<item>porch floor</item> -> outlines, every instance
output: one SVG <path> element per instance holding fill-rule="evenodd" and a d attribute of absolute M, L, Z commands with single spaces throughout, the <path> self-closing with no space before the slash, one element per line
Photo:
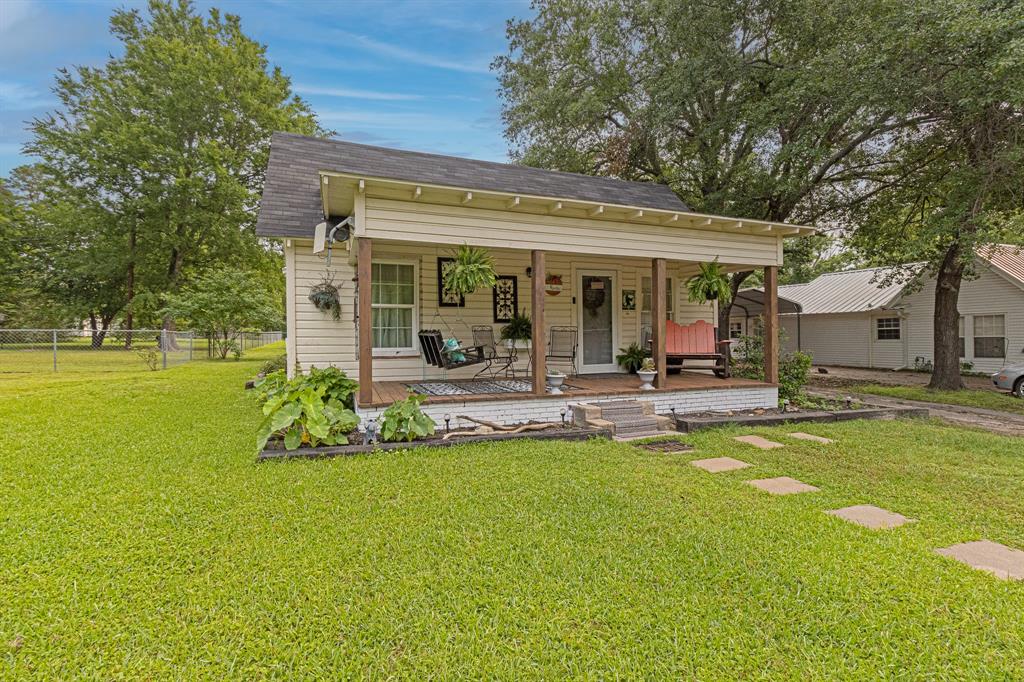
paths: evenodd
<path fill-rule="evenodd" d="M 567 377 L 564 385 L 571 387 L 559 395 L 538 396 L 528 392 L 481 393 L 440 396 L 428 396 L 426 404 L 545 399 L 569 399 L 578 401 L 610 395 L 636 394 L 653 395 L 661 392 L 717 390 L 773 386 L 762 382 L 741 378 L 720 379 L 708 373 L 692 372 L 683 372 L 668 376 L 667 387 L 650 391 L 640 391 L 639 380 L 635 375 L 620 373 L 579 375 Z M 445 381 L 438 379 L 418 380 L 373 382 L 373 402 L 359 407 L 383 407 L 406 397 L 409 384 Z M 453 380 L 461 384 L 470 380 Z"/>

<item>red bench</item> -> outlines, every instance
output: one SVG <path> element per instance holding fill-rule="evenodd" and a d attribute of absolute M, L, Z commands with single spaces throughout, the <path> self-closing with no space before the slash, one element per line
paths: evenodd
<path fill-rule="evenodd" d="M 729 378 L 728 354 L 724 351 L 733 340 L 717 341 L 716 326 L 702 320 L 686 326 L 682 326 L 670 320 L 666 320 L 666 369 L 678 371 L 682 369 L 685 360 L 714 360 L 714 374 L 721 378 Z"/>

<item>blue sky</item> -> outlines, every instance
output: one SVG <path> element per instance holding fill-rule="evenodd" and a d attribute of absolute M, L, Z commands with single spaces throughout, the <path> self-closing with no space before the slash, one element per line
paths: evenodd
<path fill-rule="evenodd" d="M 325 126 L 346 140 L 493 160 L 505 160 L 508 151 L 502 132 L 496 80 L 488 64 L 506 49 L 505 21 L 530 14 L 528 2 L 512 0 L 479 1 L 384 0 L 308 1 L 263 0 L 206 2 L 195 3 L 203 12 L 212 5 L 241 16 L 245 33 L 268 46 L 268 58 L 291 76 L 295 91 L 309 101 Z M 76 65 L 101 65 L 110 53 L 117 54 L 120 46 L 107 32 L 107 20 L 113 8 L 145 5 L 141 2 L 38 0 L 0 0 L 0 175 L 7 175 L 13 167 L 32 160 L 21 153 L 26 121 L 56 107 L 51 88 L 56 69 Z"/>

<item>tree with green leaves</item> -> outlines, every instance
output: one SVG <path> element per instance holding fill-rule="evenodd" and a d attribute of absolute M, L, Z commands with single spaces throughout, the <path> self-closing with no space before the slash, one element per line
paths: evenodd
<path fill-rule="evenodd" d="M 898 56 L 872 50 L 879 32 L 894 30 L 883 21 L 888 0 L 782 2 L 777 0 L 712 0 L 705 2 L 662 0 L 544 0 L 536 3 L 536 17 L 508 24 L 509 53 L 497 60 L 507 137 L 515 146 L 515 157 L 524 164 L 668 184 L 694 210 L 778 222 L 841 222 L 847 212 L 869 189 L 859 182 L 872 171 L 885 140 L 895 132 L 928 120 L 888 101 L 878 85 Z M 808 264 L 828 257 L 831 246 L 826 236 L 788 244 L 787 257 L 790 280 L 809 276 Z M 732 293 L 753 280 L 752 271 L 740 271 L 731 276 Z M 731 305 L 719 308 L 719 334 L 726 336 Z"/>
<path fill-rule="evenodd" d="M 925 262 L 925 272 L 936 277 L 933 329 L 934 359 L 930 388 L 950 390 L 961 389 L 957 300 L 963 279 L 972 276 L 977 253 L 999 243 L 1024 244 L 1024 39 L 1024 5 L 1018 2 L 991 2 L 987 0 L 920 0 L 897 5 L 891 18 L 894 24 L 906 27 L 891 48 L 898 49 L 902 57 L 890 80 L 905 84 L 906 96 L 917 115 L 928 120 L 927 125 L 906 129 L 894 136 L 885 162 L 872 180 L 872 193 L 858 215 L 860 224 L 850 243 L 874 263 L 897 266 L 890 279 L 910 279 L 916 270 L 904 264 Z"/>
<path fill-rule="evenodd" d="M 262 189 L 272 131 L 290 131 L 315 135 L 324 134 L 306 103 L 292 95 L 289 79 L 277 68 L 269 68 L 264 47 L 243 34 L 239 18 L 213 9 L 203 18 L 187 0 L 150 0 L 147 15 L 135 9 L 115 10 L 109 25 L 124 51 L 99 67 L 82 66 L 59 72 L 54 90 L 61 103 L 60 109 L 31 123 L 32 138 L 25 151 L 39 157 L 43 172 L 51 181 L 42 189 L 49 205 L 77 204 L 74 213 L 111 217 L 103 229 L 117 239 L 120 256 L 116 261 L 124 276 L 121 307 L 126 327 L 131 328 L 137 315 L 161 308 L 160 297 L 176 290 L 195 273 L 227 263 L 251 269 L 268 258 L 267 248 L 254 235 L 255 214 Z M 91 258 L 108 258 L 105 247 Z"/>
<path fill-rule="evenodd" d="M 280 326 L 283 315 L 279 302 L 273 292 L 259 288 L 257 275 L 230 269 L 220 269 L 198 275 L 179 292 L 168 296 L 168 304 L 161 314 L 187 324 L 191 330 L 207 334 L 211 341 L 215 355 L 223 359 L 234 349 L 240 349 L 238 342 L 241 332 L 249 330 L 255 331 Z"/>

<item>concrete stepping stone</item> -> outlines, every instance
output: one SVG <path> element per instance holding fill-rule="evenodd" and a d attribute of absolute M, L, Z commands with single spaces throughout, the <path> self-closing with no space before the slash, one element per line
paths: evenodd
<path fill-rule="evenodd" d="M 715 473 L 736 470 L 752 466 L 751 464 L 729 457 L 718 457 L 714 458 L 692 460 L 690 464 L 711 473 Z"/>
<path fill-rule="evenodd" d="M 775 495 L 786 495 L 818 491 L 819 488 L 789 477 L 776 477 L 778 478 L 760 479 L 747 481 L 748 484 Z"/>
<path fill-rule="evenodd" d="M 748 435 L 746 436 L 742 436 L 734 437 L 734 440 L 748 444 L 764 450 L 783 447 L 783 444 L 771 441 L 759 436 L 753 435 Z"/>
<path fill-rule="evenodd" d="M 856 505 L 848 507 L 824 512 L 855 524 L 871 529 L 882 529 L 895 528 L 916 521 L 900 514 L 871 505 Z"/>
<path fill-rule="evenodd" d="M 988 572 L 997 577 L 1006 580 L 1024 580 L 1024 552 L 998 543 L 986 540 L 958 544 L 948 547 L 934 550 L 939 554 L 955 559 L 976 569 Z"/>
<path fill-rule="evenodd" d="M 816 442 L 824 444 L 830 444 L 834 442 L 834 440 L 828 438 L 801 432 L 793 432 L 788 434 L 788 436 L 798 439 Z"/>

